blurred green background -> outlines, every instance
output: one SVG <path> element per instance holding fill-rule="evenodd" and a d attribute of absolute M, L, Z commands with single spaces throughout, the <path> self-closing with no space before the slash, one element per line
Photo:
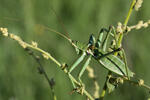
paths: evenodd
<path fill-rule="evenodd" d="M 10 33 L 14 33 L 22 37 L 25 41 L 29 42 L 34 41 L 38 41 L 39 47 L 51 53 L 57 60 L 61 62 L 65 62 L 71 65 L 78 57 L 74 49 L 65 39 L 54 33 L 45 29 L 43 26 L 49 27 L 58 31 L 64 33 L 63 29 L 60 24 L 55 14 L 51 9 L 52 6 L 55 11 L 57 15 L 60 16 L 69 35 L 73 40 L 78 40 L 82 42 L 87 43 L 90 34 L 92 33 L 96 36 L 98 35 L 98 31 L 103 27 L 107 27 L 110 25 L 117 25 L 117 22 L 123 22 L 130 6 L 131 0 L 0 0 L 0 27 L 7 27 Z M 15 41 L 5 38 L 1 36 L 0 39 L 0 100 L 52 100 L 51 91 L 47 82 L 44 77 L 39 74 L 37 70 L 38 65 L 31 56 L 28 55 Z M 149 55 L 150 47 L 150 27 L 145 29 L 131 31 L 128 35 L 124 37 L 123 45 L 126 53 L 127 54 L 128 64 L 132 70 L 136 73 L 137 77 L 144 79 L 146 83 L 150 85 L 150 77 L 149 79 L 150 71 L 150 53 Z M 56 83 L 55 88 L 55 92 L 57 96 L 58 100 L 85 100 L 85 96 L 81 96 L 76 93 L 71 95 L 68 93 L 72 91 L 71 84 L 67 76 L 51 61 L 47 61 L 43 59 L 41 61 L 47 72 L 50 78 L 54 78 Z M 150 95 L 146 89 L 130 85 L 127 83 L 120 86 L 111 94 L 107 94 L 105 100 L 147 100 L 150 96 Z M 146 21 L 150 19 L 150 15 L 149 8 L 150 0 L 144 0 L 142 8 L 137 12 L 133 12 L 133 13 L 129 22 L 129 25 L 134 25 L 140 20 Z M 90 65 L 94 68 L 96 76 L 102 90 L 104 82 L 106 76 L 107 70 L 100 66 L 97 62 L 93 60 Z M 94 84 L 92 80 L 88 78 L 86 71 L 82 77 L 84 84 L 85 82 L 88 91 L 93 92 L 94 90 Z M 76 76 L 82 66 L 79 66 L 73 73 L 74 76 Z"/>

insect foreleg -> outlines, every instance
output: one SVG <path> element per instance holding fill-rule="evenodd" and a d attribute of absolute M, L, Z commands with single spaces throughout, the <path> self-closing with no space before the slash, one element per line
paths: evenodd
<path fill-rule="evenodd" d="M 107 48 L 106 47 L 108 43 L 108 40 L 110 35 L 113 36 L 114 36 L 112 33 L 113 27 L 111 26 L 110 25 L 109 29 L 103 28 L 100 30 L 99 35 L 97 41 L 95 45 L 97 48 L 101 48 L 100 47 L 104 50 L 102 51 L 106 51 Z M 103 40 L 104 34 L 105 31 L 107 33 L 104 39 Z"/>
<path fill-rule="evenodd" d="M 100 48 L 102 44 L 104 33 L 104 32 L 108 32 L 109 31 L 105 28 L 102 28 L 99 33 L 99 35 L 95 46 L 98 48 Z"/>
<path fill-rule="evenodd" d="M 110 25 L 108 32 L 107 30 L 106 38 L 105 36 L 104 40 L 102 44 L 102 48 L 104 52 L 105 51 L 106 53 L 107 48 L 108 40 L 110 36 L 112 33 L 112 27 Z"/>

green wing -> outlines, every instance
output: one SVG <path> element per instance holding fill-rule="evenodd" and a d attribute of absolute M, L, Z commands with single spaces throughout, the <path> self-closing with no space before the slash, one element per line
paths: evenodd
<path fill-rule="evenodd" d="M 108 55 L 108 56 L 100 58 L 101 59 L 97 59 L 99 63 L 103 65 L 103 67 L 119 75 L 123 76 L 127 76 L 126 68 L 124 67 L 126 67 L 124 62 L 119 58 L 116 56 L 112 55 Z M 133 77 L 134 73 L 128 68 L 128 73 L 129 77 Z M 101 55 L 103 54 L 100 52 L 98 52 L 102 54 Z"/>

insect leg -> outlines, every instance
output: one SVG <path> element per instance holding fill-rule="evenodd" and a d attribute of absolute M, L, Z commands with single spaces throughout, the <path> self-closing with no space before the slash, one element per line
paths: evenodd
<path fill-rule="evenodd" d="M 119 51 L 119 53 L 123 60 L 125 64 L 126 76 L 127 74 L 128 79 L 130 79 L 128 69 L 129 71 L 127 63 L 126 56 L 124 49 L 122 48 L 120 53 Z"/>
<path fill-rule="evenodd" d="M 119 52 L 119 53 L 121 57 L 121 59 L 122 57 L 125 64 L 126 76 L 127 74 L 128 79 L 130 79 L 129 74 L 129 73 L 128 69 L 129 71 L 127 63 L 126 56 L 125 52 L 123 48 L 121 48 L 121 52 Z M 115 43 L 119 42 L 118 41 L 118 37 L 116 31 L 114 27 L 112 27 L 112 30 L 114 34 L 114 37 Z M 116 50 L 118 47 L 119 46 L 115 45 Z"/>
<path fill-rule="evenodd" d="M 118 42 L 118 38 L 116 30 L 112 25 L 112 31 L 115 42 L 115 44 Z M 116 49 L 117 47 L 116 46 L 118 45 L 115 45 Z"/>
<path fill-rule="evenodd" d="M 71 80 L 70 74 L 75 68 L 84 58 L 86 55 L 86 53 L 84 51 L 83 53 L 75 62 L 71 67 L 68 72 L 69 76 L 70 79 L 72 83 L 74 88 L 76 88 L 75 84 L 72 79 Z"/>
<path fill-rule="evenodd" d="M 81 94 L 83 94 L 83 92 L 84 88 L 83 83 L 81 79 L 81 77 L 83 74 L 86 68 L 89 64 L 92 56 L 90 54 L 87 60 L 83 66 L 83 67 L 80 72 L 78 76 L 79 82 L 80 80 L 81 88 Z"/>
<path fill-rule="evenodd" d="M 109 36 L 111 36 L 109 35 L 114 36 L 112 33 L 113 28 L 114 30 L 113 26 L 110 26 L 109 29 L 103 28 L 100 30 L 98 38 L 96 44 L 94 45 L 98 48 L 102 47 L 103 51 L 106 51 L 106 46 L 108 42 Z M 103 41 L 104 32 L 106 32 L 107 33 Z"/>
<path fill-rule="evenodd" d="M 79 81 L 82 83 L 81 79 L 80 79 L 84 72 L 86 68 L 89 64 L 92 56 L 90 55 L 87 60 L 83 66 L 83 67 L 80 72 L 78 76 Z"/>
<path fill-rule="evenodd" d="M 108 32 L 109 31 L 105 28 L 102 28 L 99 33 L 99 35 L 97 41 L 95 45 L 97 48 L 100 48 L 101 46 L 104 34 L 104 32 Z"/>
<path fill-rule="evenodd" d="M 75 62 L 71 67 L 72 68 L 70 68 L 68 73 L 71 73 L 74 69 L 84 58 L 86 54 L 84 51 L 83 53 Z"/>
<path fill-rule="evenodd" d="M 102 44 L 102 47 L 103 51 L 106 51 L 107 49 L 108 40 L 110 36 L 112 33 L 112 27 L 110 26 L 108 31 L 107 32 L 106 36 Z"/>

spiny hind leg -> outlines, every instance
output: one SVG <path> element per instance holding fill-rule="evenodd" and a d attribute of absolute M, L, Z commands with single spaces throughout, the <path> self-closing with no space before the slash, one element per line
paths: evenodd
<path fill-rule="evenodd" d="M 120 53 L 119 51 L 120 56 L 123 60 L 125 64 L 126 76 L 130 81 L 130 78 L 128 70 L 129 70 L 128 67 L 127 63 L 126 56 L 124 49 L 122 48 Z"/>
<path fill-rule="evenodd" d="M 75 62 L 71 67 L 68 72 L 69 78 L 70 79 L 74 89 L 75 87 L 76 89 L 76 86 L 73 80 L 72 81 L 71 73 L 78 65 L 84 58 L 86 55 L 86 53 L 84 51 L 82 54 Z"/>
<path fill-rule="evenodd" d="M 86 68 L 89 64 L 92 56 L 90 54 L 84 65 L 83 66 L 83 67 L 80 72 L 78 76 L 78 78 L 80 82 L 81 86 L 80 89 L 80 93 L 83 94 L 83 91 L 85 87 L 81 79 L 81 77 L 83 74 Z"/>
<path fill-rule="evenodd" d="M 126 57 L 126 55 L 124 50 L 121 46 L 120 49 L 121 47 L 120 52 L 118 52 L 120 56 L 123 60 L 125 64 L 126 75 L 129 80 L 130 78 L 128 71 L 128 67 Z M 119 48 L 116 43 L 118 42 L 118 36 L 116 31 L 114 27 L 112 27 L 112 29 L 114 36 L 113 35 L 115 42 L 115 46 L 114 47 L 115 49 Z"/>

